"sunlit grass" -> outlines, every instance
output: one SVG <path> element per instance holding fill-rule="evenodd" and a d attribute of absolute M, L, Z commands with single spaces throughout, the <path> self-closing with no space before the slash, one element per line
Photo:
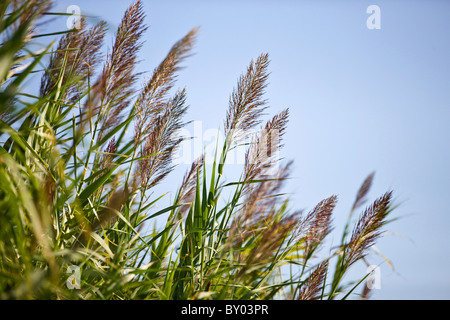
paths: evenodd
<path fill-rule="evenodd" d="M 150 79 L 136 91 L 140 74 L 134 70 L 145 30 L 143 5 L 139 0 L 128 8 L 116 32 L 113 45 L 105 59 L 100 59 L 107 26 L 103 21 L 89 28 L 82 18 L 80 28 L 58 33 L 61 38 L 38 52 L 28 50 L 35 37 L 55 37 L 55 34 L 35 34 L 33 26 L 50 11 L 48 1 L 8 1 L 1 2 L 0 94 L 0 299 L 325 299 L 348 298 L 360 284 L 364 285 L 364 277 L 349 285 L 341 281 L 352 265 L 362 260 L 381 233 L 391 208 L 391 192 L 386 193 L 362 212 L 355 226 L 346 226 L 340 243 L 325 260 L 317 261 L 317 254 L 332 229 L 333 210 L 337 201 L 336 195 L 325 199 L 309 212 L 296 211 L 281 190 L 289 175 L 291 162 L 278 164 L 274 151 L 282 147 L 283 134 L 287 129 L 289 110 L 284 109 L 262 125 L 261 114 L 266 108 L 264 94 L 268 79 L 269 55 L 263 53 L 253 61 L 238 80 L 231 95 L 225 121 L 223 145 L 217 145 L 215 161 L 207 171 L 203 157 L 196 160 L 172 191 L 177 191 L 172 204 L 155 210 L 162 197 L 152 192 L 173 171 L 172 156 L 182 141 L 176 134 L 186 123 L 186 90 L 174 88 L 177 72 L 195 44 L 197 29 L 191 30 L 170 49 L 168 55 L 155 69 Z M 248 146 L 242 173 L 238 181 L 225 183 L 227 156 L 240 141 L 242 132 L 260 127 L 259 133 Z M 33 72 L 44 69 L 38 96 L 25 93 L 24 84 Z M 365 201 L 373 179 L 371 174 L 359 189 L 349 220 Z M 148 233 L 144 230 L 158 218 L 167 219 Z M 80 270 L 78 283 L 75 276 L 74 267 Z"/>

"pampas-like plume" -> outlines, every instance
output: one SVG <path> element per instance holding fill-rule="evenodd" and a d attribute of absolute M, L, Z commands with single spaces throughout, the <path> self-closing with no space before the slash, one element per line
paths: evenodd
<path fill-rule="evenodd" d="M 122 120 L 122 112 L 128 105 L 133 91 L 133 87 L 139 75 L 134 72 L 137 54 L 142 45 L 140 39 L 142 34 L 147 28 L 143 23 L 145 17 L 141 0 L 135 2 L 127 9 L 120 25 L 117 30 L 114 44 L 111 53 L 109 53 L 101 75 L 98 81 L 95 85 L 95 93 L 100 95 L 101 106 L 98 111 L 101 118 L 102 123 L 99 136 L 99 141 L 104 133 Z"/>
<path fill-rule="evenodd" d="M 88 77 L 92 76 L 101 56 L 99 52 L 106 32 L 106 23 L 102 21 L 91 29 L 85 30 L 85 19 L 81 18 L 80 29 L 76 29 L 72 32 L 67 34 L 60 40 L 56 50 L 51 56 L 49 64 L 47 68 L 47 72 L 43 74 L 41 81 L 40 95 L 43 97 L 50 93 L 57 84 L 58 78 L 61 73 L 62 77 L 61 83 L 70 84 L 65 92 L 65 96 L 69 97 L 69 101 L 73 101 L 77 99 L 79 94 L 83 90 L 83 86 L 86 82 Z"/>
<path fill-rule="evenodd" d="M 288 178 L 292 161 L 289 162 L 274 173 L 270 172 L 278 159 L 274 159 L 275 151 L 279 151 L 282 146 L 281 139 L 284 133 L 288 119 L 289 111 L 286 109 L 268 121 L 246 153 L 244 169 L 244 178 L 245 184 L 243 190 L 243 194 L 245 197 L 244 205 L 233 221 L 230 231 L 230 238 L 233 243 L 233 247 L 237 247 L 243 242 L 245 238 L 251 235 L 264 224 L 264 221 L 270 221 L 274 213 L 273 209 L 277 202 L 277 197 L 285 180 Z"/>
<path fill-rule="evenodd" d="M 365 180 L 361 186 L 358 192 L 353 206 L 351 212 L 358 208 L 366 202 L 366 197 L 371 187 L 374 176 L 374 173 L 371 173 Z"/>
<path fill-rule="evenodd" d="M 302 284 L 300 287 L 301 290 L 298 296 L 297 300 L 316 300 L 320 299 L 320 294 L 323 288 L 323 286 L 328 267 L 328 260 L 321 263 L 310 275 Z"/>
<path fill-rule="evenodd" d="M 244 171 L 245 181 L 249 182 L 253 180 L 267 175 L 269 171 L 279 159 L 274 158 L 282 147 L 282 139 L 287 125 L 289 114 L 289 109 L 285 109 L 267 122 L 263 130 L 260 131 L 259 135 L 247 151 L 245 158 Z M 250 189 L 251 189 L 252 184 L 246 184 L 244 188 L 244 193 Z"/>
<path fill-rule="evenodd" d="M 266 101 L 262 97 L 267 84 L 268 75 L 267 71 L 269 63 L 268 54 L 262 54 L 257 58 L 256 63 L 252 60 L 245 74 L 240 77 L 238 81 L 237 86 L 233 91 L 230 100 L 225 122 L 225 134 L 231 142 L 240 135 L 240 132 L 251 129 L 260 123 L 260 116 L 265 108 Z"/>
<path fill-rule="evenodd" d="M 167 94 L 174 85 L 176 77 L 176 73 L 180 68 L 180 64 L 184 59 L 188 57 L 195 41 L 198 28 L 194 28 L 185 36 L 176 43 L 173 46 L 166 57 L 154 71 L 152 76 L 143 89 L 139 96 L 136 104 L 137 118 L 135 129 L 135 142 L 140 143 L 144 130 L 149 122 L 153 121 L 161 112 L 167 98 Z"/>
<path fill-rule="evenodd" d="M 304 252 L 305 259 L 309 259 L 314 250 L 322 243 L 325 238 L 332 230 L 332 213 L 335 207 L 337 200 L 337 196 L 334 195 L 319 202 L 311 212 L 307 215 L 305 219 L 300 225 L 300 229 L 298 229 L 298 233 L 300 234 L 304 232 L 303 240 L 305 241 L 305 254 Z"/>
<path fill-rule="evenodd" d="M 146 130 L 149 132 L 146 138 L 141 155 L 144 159 L 140 160 L 137 169 L 136 175 L 140 180 L 140 186 L 146 189 L 152 187 L 164 178 L 168 174 L 172 171 L 173 167 L 171 164 L 172 155 L 182 140 L 182 139 L 175 136 L 177 132 L 184 124 L 182 118 L 187 109 L 185 105 L 186 94 L 184 89 L 175 94 L 174 98 L 169 101 L 164 108 L 164 112 L 153 121 Z"/>
<path fill-rule="evenodd" d="M 392 196 L 392 192 L 388 192 L 379 198 L 370 206 L 366 209 L 360 217 L 352 233 L 351 239 L 345 247 L 343 265 L 347 268 L 357 261 L 362 258 L 367 254 L 367 249 L 371 247 L 380 236 L 382 226 L 386 223 L 385 219 L 390 211 L 390 204 Z"/>

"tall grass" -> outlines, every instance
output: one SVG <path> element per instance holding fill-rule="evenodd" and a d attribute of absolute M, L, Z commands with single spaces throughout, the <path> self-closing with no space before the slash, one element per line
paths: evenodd
<path fill-rule="evenodd" d="M 264 53 L 252 61 L 239 79 L 230 97 L 224 128 L 225 142 L 216 148 L 216 158 L 208 171 L 203 156 L 196 160 L 180 182 L 172 204 L 158 210 L 154 209 L 162 200 L 152 192 L 173 171 L 172 156 L 182 141 L 176 133 L 186 124 L 186 93 L 184 89 L 175 90 L 176 73 L 191 52 L 198 29 L 192 30 L 176 43 L 140 90 L 135 89 L 141 76 L 135 69 L 145 27 L 142 1 L 137 1 L 127 9 L 116 32 L 113 46 L 102 60 L 103 41 L 108 28 L 104 21 L 90 27 L 82 18 L 80 28 L 61 32 L 59 41 L 37 51 L 30 50 L 35 38 L 56 35 L 35 33 L 35 26 L 52 11 L 49 1 L 7 0 L 0 3 L 0 142 L 0 299 L 330 299 L 351 297 L 364 278 L 344 284 L 345 276 L 352 265 L 363 260 L 382 231 L 391 210 L 391 192 L 386 193 L 362 211 L 351 232 L 354 212 L 363 204 L 373 179 L 371 174 L 359 190 L 340 244 L 323 260 L 318 259 L 318 253 L 332 229 L 333 212 L 338 197 L 332 196 L 322 201 L 308 213 L 293 210 L 282 189 L 290 172 L 291 162 L 279 165 L 276 152 L 282 146 L 290 112 L 286 108 L 263 125 L 261 116 L 266 107 L 264 93 L 268 79 L 269 55 Z M 243 170 L 238 181 L 225 183 L 227 156 L 241 140 L 243 132 L 260 127 L 259 132 L 248 146 Z M 42 73 L 38 96 L 24 92 L 25 81 L 38 72 Z M 145 227 L 157 219 L 165 218 L 164 223 L 147 232 Z M 79 284 L 72 274 L 73 266 L 80 270 Z"/>

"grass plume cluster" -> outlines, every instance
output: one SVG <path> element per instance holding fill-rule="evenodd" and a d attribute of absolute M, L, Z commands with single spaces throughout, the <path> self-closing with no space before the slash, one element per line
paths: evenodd
<path fill-rule="evenodd" d="M 0 9 L 0 299 L 13 299 L 326 299 L 347 298 L 364 279 L 348 284 L 344 280 L 349 268 L 366 257 L 370 248 L 381 235 L 391 209 L 392 192 L 388 192 L 363 210 L 350 233 L 352 218 L 344 230 L 342 241 L 325 260 L 318 259 L 318 252 L 333 229 L 333 213 L 337 200 L 336 195 L 325 199 L 309 212 L 294 210 L 282 190 L 291 170 L 292 162 L 279 162 L 278 155 L 289 120 L 289 109 L 282 110 L 263 125 L 249 145 L 241 178 L 234 182 L 225 182 L 227 154 L 241 141 L 242 133 L 261 125 L 267 105 L 264 94 L 268 79 L 269 55 L 262 54 L 250 63 L 231 94 L 224 127 L 226 138 L 223 145 L 217 145 L 215 161 L 208 171 L 203 156 L 196 160 L 182 178 L 171 204 L 156 210 L 161 198 L 154 191 L 174 168 L 170 159 L 182 141 L 176 134 L 187 122 L 186 89 L 175 90 L 177 73 L 192 51 L 198 29 L 192 29 L 170 49 L 167 55 L 140 88 L 135 89 L 142 75 L 135 71 L 143 34 L 147 30 L 142 1 L 135 1 L 126 11 L 116 31 L 112 48 L 102 55 L 107 24 L 103 21 L 90 28 L 83 17 L 79 28 L 62 32 L 60 40 L 34 52 L 28 47 L 37 37 L 53 37 L 55 34 L 36 34 L 36 27 L 51 11 L 50 1 L 4 0 Z M 25 81 L 37 72 L 41 72 L 41 85 L 38 96 L 24 92 Z M 373 179 L 371 174 L 360 189 L 350 215 L 364 204 Z M 73 265 L 80 269 L 79 289 L 66 283 Z M 146 227 L 157 219 L 164 219 L 164 223 L 149 231 Z"/>

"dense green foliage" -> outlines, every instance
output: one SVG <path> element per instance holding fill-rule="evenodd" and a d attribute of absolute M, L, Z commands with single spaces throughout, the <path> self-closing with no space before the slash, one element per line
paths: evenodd
<path fill-rule="evenodd" d="M 241 132 L 258 127 L 262 111 L 266 108 L 263 93 L 267 83 L 269 55 L 263 54 L 250 64 L 232 93 L 224 127 L 225 142 L 216 149 L 216 160 L 208 171 L 202 157 L 194 162 L 176 190 L 174 202 L 165 208 L 154 209 L 161 200 L 153 191 L 173 169 L 171 158 L 181 141 L 176 134 L 184 125 L 186 90 L 173 91 L 176 73 L 192 48 L 197 30 L 193 30 L 175 44 L 139 92 L 134 89 L 140 75 L 134 71 L 145 27 L 142 3 L 138 1 L 129 7 L 115 35 L 115 41 L 107 56 L 102 59 L 102 45 L 107 23 L 101 22 L 89 28 L 81 18 L 79 28 L 60 33 L 61 40 L 38 51 L 30 50 L 35 38 L 42 37 L 53 38 L 55 34 L 36 34 L 34 26 L 51 13 L 49 1 L 5 0 L 0 6 L 0 299 L 322 299 L 347 298 L 364 279 L 359 279 L 349 286 L 341 280 L 351 266 L 364 258 L 370 247 L 380 235 L 390 209 L 391 193 L 386 193 L 363 211 L 352 231 L 350 225 L 352 214 L 363 204 L 374 175 L 368 177 L 359 191 L 340 245 L 324 260 L 318 261 L 316 254 L 332 229 L 332 213 L 337 199 L 334 195 L 324 200 L 308 213 L 293 211 L 281 188 L 289 173 L 289 161 L 272 170 L 278 161 L 266 147 L 269 140 L 274 148 L 280 149 L 289 114 L 286 108 L 266 123 L 248 148 L 245 165 L 239 181 L 224 184 L 227 154 L 240 142 Z M 23 90 L 27 81 L 38 72 L 42 75 L 39 95 L 32 95 Z M 157 219 L 166 221 L 149 232 L 146 227 Z M 80 283 L 76 282 L 74 267 L 79 268 Z"/>

